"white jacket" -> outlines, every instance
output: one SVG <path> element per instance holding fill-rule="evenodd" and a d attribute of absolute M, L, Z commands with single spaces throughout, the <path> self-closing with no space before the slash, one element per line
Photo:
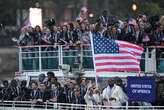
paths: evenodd
<path fill-rule="evenodd" d="M 107 100 L 109 104 L 109 96 L 110 98 L 109 94 L 109 90 L 110 86 L 108 86 L 103 90 L 102 95 L 102 99 L 107 99 Z M 111 91 L 110 90 L 110 92 L 111 92 Z"/>
<path fill-rule="evenodd" d="M 89 90 L 87 88 L 87 91 L 84 97 L 85 101 L 87 105 L 93 105 L 93 103 L 91 99 L 90 101 L 91 98 L 89 94 Z"/>
<path fill-rule="evenodd" d="M 87 105 L 88 106 L 84 109 L 87 110 L 97 110 L 100 108 L 93 108 L 94 103 L 91 99 L 91 96 L 89 95 L 89 91 L 87 88 L 87 91 L 84 97 L 85 101 Z M 102 103 L 101 102 L 101 95 L 97 94 L 93 94 L 93 97 L 96 103 Z M 96 104 L 96 105 L 97 105 L 98 104 Z"/>
<path fill-rule="evenodd" d="M 111 106 L 121 106 L 122 101 L 123 102 L 126 102 L 127 101 L 127 97 L 126 94 L 125 94 L 120 86 L 114 85 L 112 89 L 111 88 L 111 93 L 110 97 L 112 97 L 116 99 L 117 100 L 113 100 L 109 102 Z"/>

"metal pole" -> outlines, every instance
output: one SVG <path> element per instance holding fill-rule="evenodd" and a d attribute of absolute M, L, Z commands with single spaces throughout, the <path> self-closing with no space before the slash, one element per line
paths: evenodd
<path fill-rule="evenodd" d="M 145 59 L 145 72 L 149 71 L 148 70 L 148 58 L 149 54 L 148 47 L 146 48 Z"/>
<path fill-rule="evenodd" d="M 63 54 L 62 45 L 59 45 L 59 65 L 62 65 L 63 63 Z M 64 76 L 64 75 L 61 69 L 59 69 L 59 72 L 63 74 L 63 81 L 65 79 Z"/>
<path fill-rule="evenodd" d="M 63 48 L 61 44 L 60 49 L 60 64 L 63 64 L 63 49 L 62 51 Z"/>
<path fill-rule="evenodd" d="M 87 6 L 87 0 L 84 0 L 84 6 L 88 7 Z"/>
<path fill-rule="evenodd" d="M 22 49 L 23 48 L 19 47 L 19 71 L 22 72 L 22 65 L 23 67 L 22 63 L 22 59 L 23 61 L 22 56 Z"/>
<path fill-rule="evenodd" d="M 81 45 L 79 55 L 80 53 L 80 60 L 79 71 L 82 71 L 83 65 L 83 55 L 84 57 L 83 53 L 84 53 L 83 45 Z M 78 55 L 78 57 L 79 57 L 79 56 Z"/>
<path fill-rule="evenodd" d="M 126 110 L 128 110 L 128 100 L 126 103 Z"/>
<path fill-rule="evenodd" d="M 154 53 L 154 59 L 155 63 L 154 61 L 155 65 L 155 73 L 157 73 L 157 58 L 156 60 L 157 56 L 156 58 L 157 53 L 155 52 L 157 52 L 156 49 L 158 48 L 153 48 L 155 49 L 153 55 Z"/>
<path fill-rule="evenodd" d="M 42 70 L 42 66 L 41 55 L 41 46 L 39 46 L 39 72 L 43 71 Z"/>

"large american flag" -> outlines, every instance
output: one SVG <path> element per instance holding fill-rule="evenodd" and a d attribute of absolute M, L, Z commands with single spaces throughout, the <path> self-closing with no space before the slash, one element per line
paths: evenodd
<path fill-rule="evenodd" d="M 116 71 L 140 71 L 140 60 L 144 49 L 141 47 L 137 45 L 124 41 L 114 40 L 106 38 L 102 37 L 104 36 L 99 36 L 94 34 L 92 36 L 92 46 L 93 52 L 94 64 L 96 72 Z"/>

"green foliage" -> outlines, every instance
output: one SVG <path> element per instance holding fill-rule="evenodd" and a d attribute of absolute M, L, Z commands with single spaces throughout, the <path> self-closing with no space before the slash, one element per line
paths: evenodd
<path fill-rule="evenodd" d="M 119 18 L 126 18 L 130 16 L 137 16 L 137 14 L 142 13 L 144 13 L 148 15 L 154 14 L 158 14 L 163 15 L 164 13 L 164 0 L 87 0 L 88 4 L 88 10 L 89 14 L 90 12 L 94 14 L 96 16 L 100 16 L 102 11 L 102 10 L 107 9 L 109 10 L 111 14 L 116 16 Z M 30 7 L 34 6 L 35 1 L 39 1 L 44 11 L 43 4 L 47 1 L 45 0 L 0 0 L 0 13 L 1 11 L 0 18 L 0 23 L 2 22 L 11 24 L 12 25 L 16 23 L 16 11 L 19 9 L 27 9 Z M 57 17 L 60 19 L 62 19 L 60 16 L 60 14 L 64 12 L 62 11 L 70 5 L 74 6 L 74 9 L 71 11 L 74 13 L 72 17 L 77 16 L 81 7 L 84 3 L 83 4 L 84 0 L 52 0 L 54 3 L 53 7 Z M 131 7 L 134 2 L 137 6 L 137 10 L 134 12 Z"/>
<path fill-rule="evenodd" d="M 89 11 L 88 9 L 89 13 L 91 12 L 95 14 L 96 15 L 98 15 L 100 11 L 99 10 L 99 6 L 98 2 L 95 2 L 95 0 L 88 0 L 88 7 Z"/>
<path fill-rule="evenodd" d="M 160 7 L 158 3 L 150 2 L 146 2 L 146 8 L 147 6 L 146 11 L 149 12 L 151 14 L 160 14 L 160 15 L 164 14 L 164 8 Z"/>
<path fill-rule="evenodd" d="M 135 17 L 139 14 L 145 14 L 149 15 L 154 14 L 158 14 L 163 15 L 164 13 L 164 0 L 108 0 L 108 9 L 112 15 L 116 16 L 118 18 L 122 18 L 126 17 L 124 18 L 131 17 L 129 16 Z M 102 12 L 100 10 L 104 9 L 104 5 L 106 4 L 101 5 L 101 3 L 107 1 L 105 0 L 88 0 L 88 6 L 89 10 L 92 10 L 90 11 L 95 12 L 95 15 L 98 15 Z M 136 4 L 137 6 L 137 10 L 134 12 L 132 9 L 132 4 Z"/>
<path fill-rule="evenodd" d="M 31 8 L 34 3 L 34 0 L 0 0 L 0 13 L 1 11 L 0 18 L 0 23 L 2 23 L 8 25 L 15 25 L 16 23 L 16 11 L 19 9 L 28 9 L 30 6 Z"/>
<path fill-rule="evenodd" d="M 83 0 L 51 0 L 56 4 L 53 6 L 57 7 L 58 6 L 62 7 L 66 7 L 66 6 L 74 4 L 78 4 L 82 5 L 83 4 Z"/>
<path fill-rule="evenodd" d="M 13 2 L 15 0 L 11 1 L 13 0 L 1 0 L 0 5 L 1 6 L 0 9 L 1 14 L 0 15 L 0 22 L 4 23 L 5 24 L 9 23 L 8 22 L 9 20 L 11 24 L 14 24 L 15 18 L 14 14 L 16 13 L 15 8 Z"/>

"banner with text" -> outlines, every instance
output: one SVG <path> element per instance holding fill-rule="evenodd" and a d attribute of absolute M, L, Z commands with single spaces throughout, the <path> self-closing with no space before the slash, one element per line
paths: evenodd
<path fill-rule="evenodd" d="M 150 102 L 154 102 L 155 100 L 155 79 L 152 77 L 128 77 L 127 86 L 127 94 L 129 98 L 129 101 L 135 101 Z"/>

